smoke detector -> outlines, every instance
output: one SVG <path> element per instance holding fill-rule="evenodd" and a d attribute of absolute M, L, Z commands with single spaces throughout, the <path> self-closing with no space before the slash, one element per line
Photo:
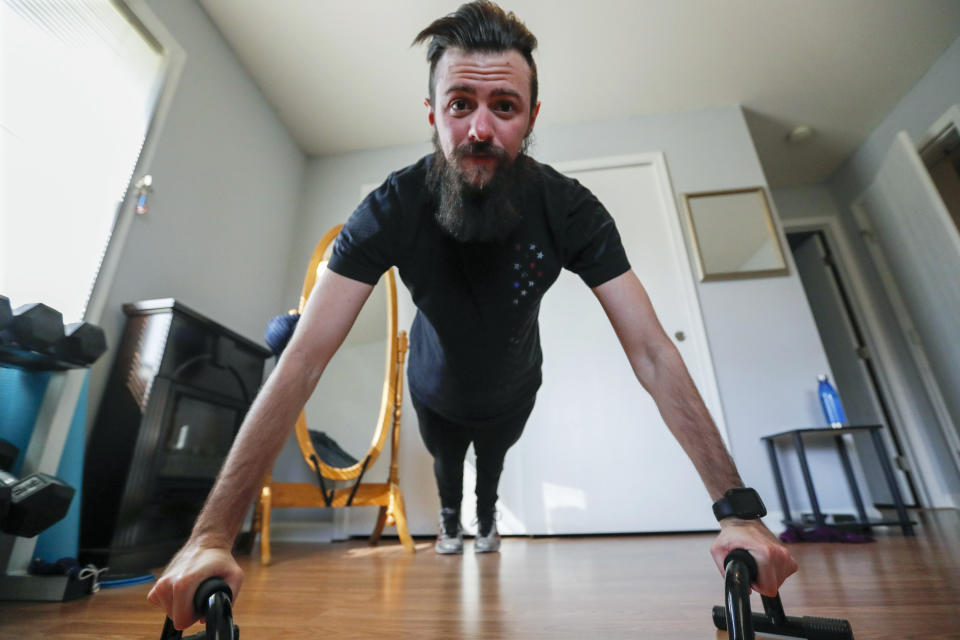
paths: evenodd
<path fill-rule="evenodd" d="M 786 139 L 789 143 L 796 144 L 802 143 L 812 138 L 816 131 L 811 127 L 807 125 L 799 125 L 795 127 L 787 134 Z"/>

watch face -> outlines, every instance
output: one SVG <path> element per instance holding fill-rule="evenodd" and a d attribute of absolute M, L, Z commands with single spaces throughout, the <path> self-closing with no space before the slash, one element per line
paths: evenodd
<path fill-rule="evenodd" d="M 754 489 L 745 489 L 738 492 L 737 500 L 739 504 L 737 506 L 737 511 L 742 514 L 741 517 L 745 517 L 748 515 L 755 518 L 766 515 L 767 511 L 763 506 L 762 502 Z"/>
<path fill-rule="evenodd" d="M 766 509 L 756 491 L 748 488 L 742 489 L 735 489 L 729 492 L 727 496 L 731 501 L 734 515 L 741 518 L 748 519 L 756 519 L 766 515 Z"/>

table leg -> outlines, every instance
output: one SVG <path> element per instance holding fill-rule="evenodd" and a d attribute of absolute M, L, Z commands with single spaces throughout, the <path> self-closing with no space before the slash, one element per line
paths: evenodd
<path fill-rule="evenodd" d="M 861 524 L 869 527 L 869 522 L 865 510 L 861 494 L 858 488 L 844 440 L 842 435 L 836 435 L 835 441 L 841 460 L 844 472 L 853 498 L 857 509 Z"/>
<path fill-rule="evenodd" d="M 913 528 L 903 502 L 890 462 L 888 458 L 878 429 L 872 429 L 870 432 L 882 468 L 893 497 L 901 526 L 905 535 L 915 535 Z"/>
<path fill-rule="evenodd" d="M 817 526 L 823 526 L 825 523 L 824 517 L 820 510 L 806 456 L 803 441 L 800 433 L 794 433 L 794 441 L 806 487 Z"/>
<path fill-rule="evenodd" d="M 779 498 L 783 514 L 783 522 L 786 523 L 792 521 L 790 510 L 781 473 L 776 454 L 775 445 L 772 440 L 766 440 L 766 443 L 771 466 L 776 484 Z"/>

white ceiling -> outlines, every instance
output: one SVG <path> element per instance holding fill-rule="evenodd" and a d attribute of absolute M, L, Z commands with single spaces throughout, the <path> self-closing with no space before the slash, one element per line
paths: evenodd
<path fill-rule="evenodd" d="M 742 104 L 758 150 L 771 187 L 817 183 L 829 176 L 909 90 L 960 33 L 960 0 L 504 0 L 501 6 L 516 13 L 539 39 L 537 53 L 542 107 L 537 129 L 578 122 Z M 434 19 L 455 10 L 460 0 L 199 0 L 303 149 L 313 156 L 427 141 L 430 134 L 423 105 L 427 80 L 425 48 L 409 46 L 415 35 Z M 819 134 L 803 145 L 788 145 L 783 137 L 796 124 L 811 124 Z"/>

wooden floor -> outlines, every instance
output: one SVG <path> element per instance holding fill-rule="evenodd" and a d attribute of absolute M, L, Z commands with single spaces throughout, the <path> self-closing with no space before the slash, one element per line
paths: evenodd
<path fill-rule="evenodd" d="M 710 612 L 722 599 L 723 582 L 707 556 L 712 535 L 506 539 L 501 553 L 475 557 L 469 544 L 465 556 L 437 556 L 430 541 L 418 540 L 418 554 L 407 555 L 393 538 L 371 548 L 361 541 L 327 544 L 275 544 L 273 565 L 261 567 L 256 555 L 240 559 L 248 578 L 234 612 L 244 640 L 331 638 L 573 638 L 591 640 L 606 638 L 715 639 L 727 637 L 713 628 Z M 878 528 L 876 544 L 798 544 L 791 547 L 802 568 L 781 591 L 787 614 L 848 618 L 858 639 L 960 638 L 960 512 L 948 510 L 915 513 L 920 523 L 916 538 L 904 538 L 896 528 Z M 144 601 L 149 585 L 106 590 L 72 603 L 0 603 L 0 639 L 117 640 L 160 638 L 162 615 Z"/>

